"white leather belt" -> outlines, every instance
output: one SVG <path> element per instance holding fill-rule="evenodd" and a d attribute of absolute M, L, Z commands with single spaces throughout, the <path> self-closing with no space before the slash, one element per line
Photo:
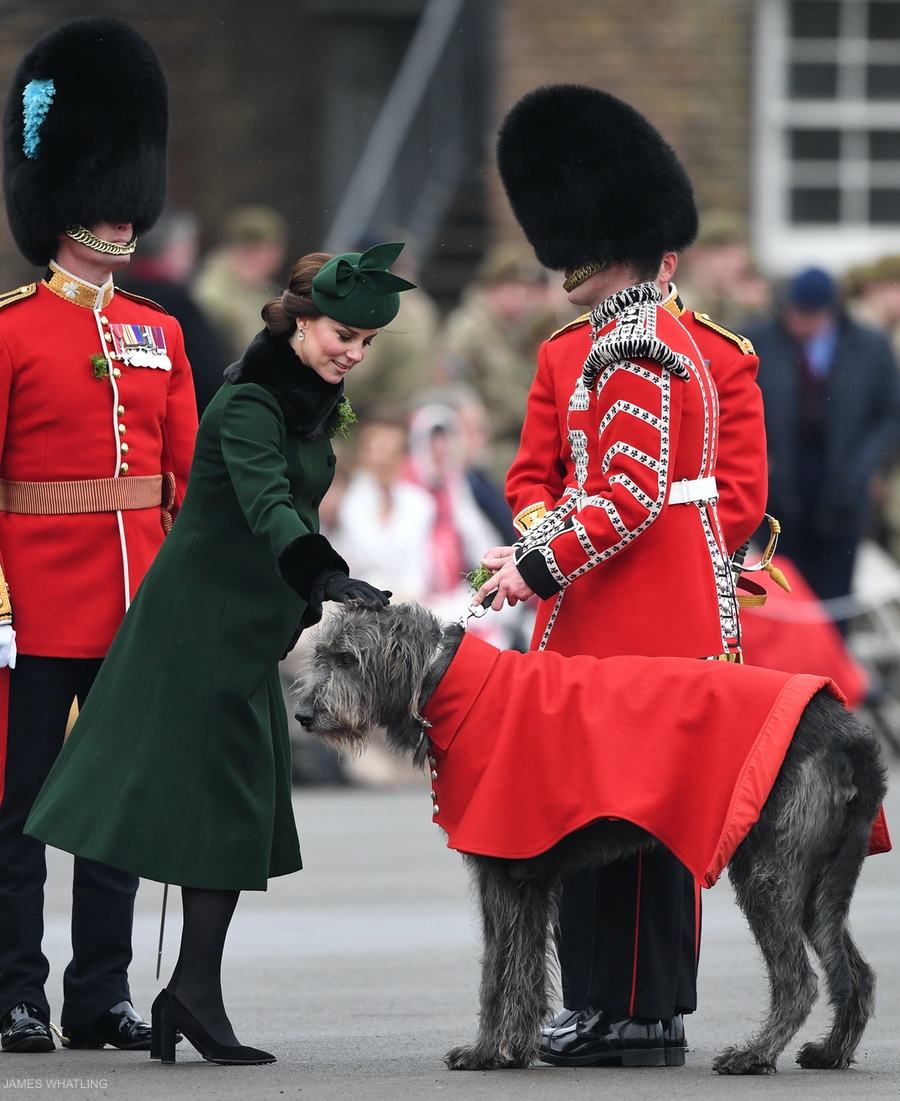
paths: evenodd
<path fill-rule="evenodd" d="M 711 500 L 718 496 L 715 476 L 711 476 L 690 481 L 685 479 L 671 484 L 668 500 L 668 504 L 686 504 L 691 502 Z"/>

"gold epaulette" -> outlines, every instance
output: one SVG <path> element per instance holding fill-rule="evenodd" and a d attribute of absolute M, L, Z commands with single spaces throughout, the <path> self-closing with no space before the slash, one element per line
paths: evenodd
<path fill-rule="evenodd" d="M 712 321 L 707 314 L 696 311 L 692 311 L 695 319 L 702 325 L 716 332 L 738 346 L 744 354 L 754 354 L 754 349 L 750 340 L 743 336 L 736 334 Z"/>
<path fill-rule="evenodd" d="M 10 599 L 8 586 L 3 572 L 2 565 L 0 565 L 0 624 L 8 624 L 12 622 L 12 608 Z"/>
<path fill-rule="evenodd" d="M 30 284 L 21 286 L 11 291 L 0 294 L 0 309 L 32 296 L 36 293 L 37 287 L 35 282 Z"/>
<path fill-rule="evenodd" d="M 571 321 L 551 334 L 551 336 L 547 339 L 551 340 L 563 333 L 590 320 L 590 312 L 588 312 Z"/>
<path fill-rule="evenodd" d="M 120 287 L 116 284 L 115 293 L 134 301 L 154 308 L 168 316 L 168 312 L 162 305 L 151 299 Z"/>
<path fill-rule="evenodd" d="M 547 511 L 546 507 L 542 502 L 538 502 L 523 509 L 514 517 L 513 522 L 515 528 L 521 534 L 525 534 L 533 525 L 544 517 Z"/>

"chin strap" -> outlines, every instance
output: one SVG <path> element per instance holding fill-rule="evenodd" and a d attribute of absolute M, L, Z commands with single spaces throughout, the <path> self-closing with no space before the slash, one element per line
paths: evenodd
<path fill-rule="evenodd" d="M 66 230 L 66 236 L 75 241 L 86 245 L 93 250 L 106 255 L 131 255 L 134 251 L 138 240 L 135 236 L 125 244 L 121 244 L 105 241 L 83 226 L 75 225 Z"/>

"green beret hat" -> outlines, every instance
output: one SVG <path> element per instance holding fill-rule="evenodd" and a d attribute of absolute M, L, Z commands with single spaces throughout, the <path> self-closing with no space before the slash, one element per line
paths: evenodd
<path fill-rule="evenodd" d="M 399 309 L 399 293 L 417 286 L 386 269 L 394 262 L 405 245 L 396 242 L 378 244 L 361 253 L 346 253 L 335 256 L 325 263 L 312 280 L 311 297 L 314 304 L 327 317 L 355 328 L 371 329 L 380 328 L 393 320 Z"/>

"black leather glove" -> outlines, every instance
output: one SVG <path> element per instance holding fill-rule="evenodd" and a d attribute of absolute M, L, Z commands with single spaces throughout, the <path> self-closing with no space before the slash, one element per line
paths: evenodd
<path fill-rule="evenodd" d="M 352 578 L 339 571 L 335 570 L 322 575 L 315 581 L 314 590 L 321 587 L 322 599 L 338 602 L 357 600 L 366 605 L 377 607 L 385 607 L 389 602 L 392 592 L 378 589 L 364 581 Z"/>

